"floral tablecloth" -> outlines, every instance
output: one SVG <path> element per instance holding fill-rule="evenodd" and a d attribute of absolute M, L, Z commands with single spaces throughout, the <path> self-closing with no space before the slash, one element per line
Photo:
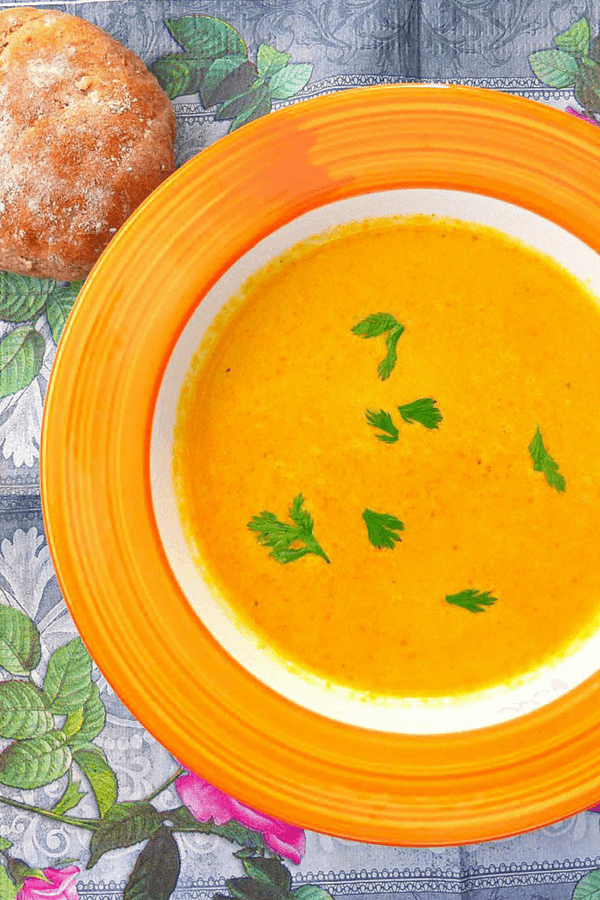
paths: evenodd
<path fill-rule="evenodd" d="M 65 607 L 51 566 L 41 514 L 38 473 L 40 429 L 44 395 L 60 334 L 79 287 L 0 274 L 0 900 L 133 898 L 147 900 L 237 897 L 246 900 L 319 900 L 350 895 L 390 898 L 406 894 L 467 895 L 478 900 L 590 897 L 600 892 L 600 818 L 594 810 L 532 833 L 499 842 L 457 848 L 415 849 L 370 846 L 299 831 L 242 806 L 179 766 L 124 708 L 90 660 Z M 80 0 L 43 2 L 12 0 L 0 9 L 21 4 L 70 12 L 96 23 L 136 51 L 153 70 L 173 100 L 178 120 L 177 159 L 180 164 L 232 129 L 281 106 L 350 87 L 406 81 L 453 81 L 522 95 L 595 120 L 600 114 L 600 0 Z"/>

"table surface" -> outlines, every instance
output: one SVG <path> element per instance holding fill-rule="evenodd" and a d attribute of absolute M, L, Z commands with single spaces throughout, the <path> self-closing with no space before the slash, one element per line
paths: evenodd
<path fill-rule="evenodd" d="M 271 100 L 271 108 L 351 87 L 407 81 L 450 81 L 513 93 L 593 118 L 600 105 L 590 91 L 578 101 L 555 56 L 533 57 L 533 64 L 544 83 L 533 72 L 530 55 L 555 47 L 554 38 L 584 17 L 595 39 L 599 29 L 600 0 L 232 0 L 72 0 L 68 2 L 13 2 L 1 6 L 31 5 L 72 13 L 94 22 L 132 48 L 149 66 L 165 54 L 182 52 L 165 21 L 193 15 L 211 16 L 233 25 L 245 42 L 252 61 L 263 43 L 290 54 L 292 64 L 303 63 L 280 92 L 291 96 Z M 182 865 L 177 879 L 176 851 L 154 837 L 147 851 L 142 843 L 124 847 L 125 840 L 114 839 L 114 848 L 87 870 L 93 829 L 70 824 L 71 817 L 95 821 L 99 813 L 89 784 L 75 767 L 83 797 L 70 811 L 64 802 L 52 819 L 40 814 L 58 802 L 69 786 L 66 774 L 38 787 L 0 789 L 0 873 L 0 900 L 15 898 L 3 868 L 10 858 L 23 860 L 24 898 L 118 898 L 127 895 L 158 900 L 171 894 L 180 900 L 227 894 L 226 879 L 244 876 L 243 862 L 232 854 L 240 848 L 218 833 L 177 833 L 176 842 Z M 582 878 L 600 867 L 599 814 L 588 812 L 537 831 L 504 841 L 470 846 L 427 849 L 377 847 L 309 833 L 299 866 L 286 859 L 295 887 L 317 883 L 334 897 L 355 894 L 387 899 L 414 892 L 433 896 L 463 893 L 485 900 L 489 898 L 569 898 Z M 31 677 L 40 685 L 49 666 L 65 666 L 65 653 L 75 655 L 77 634 L 59 590 L 48 553 L 40 504 L 38 469 L 42 407 L 57 344 L 45 311 L 33 321 L 46 346 L 40 370 L 28 386 L 0 400 L 0 605 L 14 607 L 33 620 L 41 638 L 41 659 Z M 105 799 L 118 784 L 118 801 L 145 801 L 178 772 L 177 763 L 129 714 L 94 667 L 91 674 L 96 687 L 86 700 L 98 713 L 93 742 L 106 767 Z M 226 133 L 232 121 L 217 120 L 218 106 L 205 109 L 197 93 L 173 99 L 178 122 L 177 163 L 183 162 Z M 180 805 L 175 785 L 168 785 L 153 801 L 160 810 Z M 570 33 L 567 50 L 586 38 L 585 22 Z M 52 885 L 32 881 L 26 869 L 46 869 Z M 16 327 L 0 319 L 0 358 L 2 338 Z M 261 823 L 267 844 L 277 826 Z M 319 900 L 319 895 L 304 891 L 299 900 Z M 593 875 L 577 891 L 594 888 Z M 98 696 L 107 712 L 104 726 Z M 0 680 L 10 680 L 10 673 L 0 670 Z M 245 840 L 241 829 L 228 835 Z M 136 835 L 147 839 L 151 828 Z"/>

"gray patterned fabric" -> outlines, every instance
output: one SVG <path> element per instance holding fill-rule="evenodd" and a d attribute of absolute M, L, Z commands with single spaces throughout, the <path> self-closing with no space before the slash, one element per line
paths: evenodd
<path fill-rule="evenodd" d="M 78 0 L 38 3 L 31 0 L 0 1 L 0 9 L 21 4 L 56 9 L 81 16 L 102 27 L 137 52 L 148 65 L 164 53 L 179 50 L 165 25 L 165 18 L 202 13 L 227 20 L 243 35 L 252 56 L 263 41 L 292 54 L 293 61 L 313 64 L 311 80 L 293 99 L 274 102 L 274 107 L 350 87 L 411 80 L 452 81 L 483 86 L 528 97 L 562 108 L 573 102 L 572 91 L 544 86 L 532 75 L 528 54 L 551 46 L 554 35 L 585 15 L 595 35 L 600 14 L 600 0 L 249 0 Z M 583 875 L 600 866 L 599 815 L 583 814 L 530 834 L 488 844 L 458 848 L 415 849 L 369 846 L 309 833 L 306 854 L 294 873 L 294 884 L 319 883 L 337 897 L 360 895 L 389 900 L 408 894 L 427 894 L 434 900 L 454 893 L 479 900 L 565 900 Z M 39 439 L 43 399 L 56 347 L 49 339 L 42 370 L 32 385 L 0 401 L 0 587 L 10 602 L 32 617 L 41 631 L 43 659 L 77 635 L 54 577 L 45 540 L 39 497 Z M 106 855 L 89 873 L 84 868 L 88 853 L 88 836 L 65 824 L 55 824 L 27 812 L 0 807 L 0 831 L 33 866 L 49 866 L 59 858 L 70 857 L 80 864 L 79 895 L 86 900 L 107 900 L 120 897 L 140 848 L 122 849 Z M 121 799 L 141 799 L 175 771 L 175 762 L 125 709 L 98 672 L 93 673 L 108 711 L 107 726 L 97 740 L 118 776 Z M 181 900 L 212 897 L 225 878 L 241 873 L 230 844 L 215 835 L 179 835 L 183 866 L 174 897 Z M 215 121 L 214 109 L 205 111 L 196 95 L 174 100 L 178 121 L 177 158 L 180 164 L 226 133 L 229 123 Z M 32 791 L 11 792 L 26 802 L 49 808 L 62 792 L 64 783 Z M 49 327 L 43 315 L 35 325 L 48 339 Z M 77 814 L 94 815 L 86 800 Z M 0 323 L 0 338 L 9 327 Z"/>

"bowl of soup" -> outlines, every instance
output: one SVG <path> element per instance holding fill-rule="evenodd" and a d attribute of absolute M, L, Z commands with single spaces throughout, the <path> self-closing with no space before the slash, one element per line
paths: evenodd
<path fill-rule="evenodd" d="M 600 139 L 587 124 L 527 101 L 459 87 L 398 86 L 348 92 L 292 107 L 255 123 L 204 151 L 172 177 L 134 215 L 92 272 L 65 333 L 50 384 L 42 449 L 43 502 L 50 547 L 68 604 L 99 665 L 133 713 L 187 766 L 250 805 L 314 830 L 382 843 L 447 844 L 499 837 L 554 821 L 594 803 L 600 794 L 593 730 L 600 724 L 600 561 L 596 538 L 600 525 L 600 352 L 600 194 L 596 179 Z"/>

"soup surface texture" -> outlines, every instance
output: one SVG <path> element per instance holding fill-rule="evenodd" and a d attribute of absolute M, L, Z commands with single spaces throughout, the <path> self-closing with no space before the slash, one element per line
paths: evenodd
<path fill-rule="evenodd" d="M 181 518 L 196 560 L 243 628 L 299 668 L 355 690 L 397 697 L 450 697 L 514 681 L 567 652 L 597 625 L 600 616 L 600 311 L 593 296 L 562 267 L 493 229 L 425 216 L 368 221 L 339 228 L 294 247 L 248 281 L 212 324 L 181 391 L 172 466 Z M 319 552 L 295 554 L 311 527 L 297 511 L 307 510 Z M 299 525 L 290 519 L 290 507 L 299 494 L 304 503 L 295 510 Z"/>

